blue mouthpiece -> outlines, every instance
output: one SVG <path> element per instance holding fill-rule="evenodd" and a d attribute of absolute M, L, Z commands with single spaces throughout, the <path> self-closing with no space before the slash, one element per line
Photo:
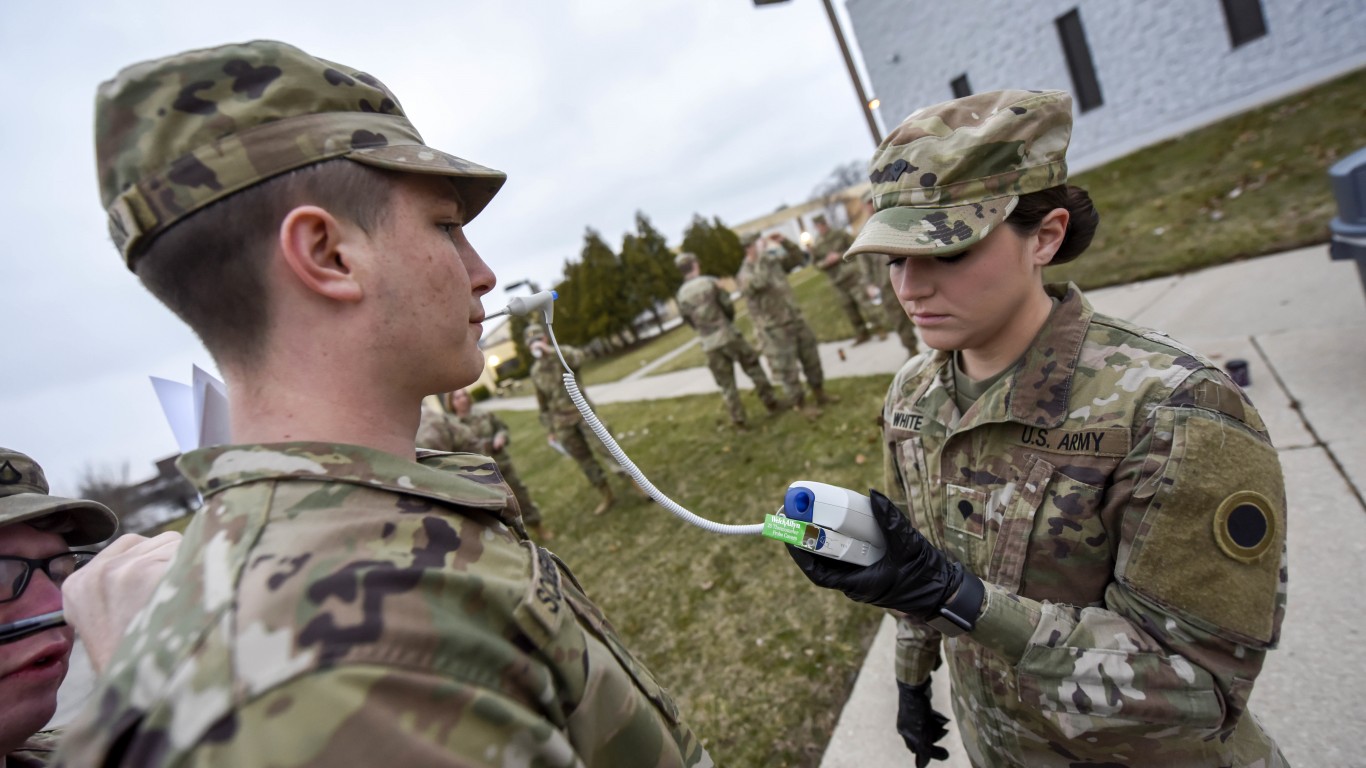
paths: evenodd
<path fill-rule="evenodd" d="M 785 496 L 783 505 L 784 515 L 790 519 L 811 522 L 814 504 L 814 494 L 809 489 L 801 487 L 790 487 Z"/>

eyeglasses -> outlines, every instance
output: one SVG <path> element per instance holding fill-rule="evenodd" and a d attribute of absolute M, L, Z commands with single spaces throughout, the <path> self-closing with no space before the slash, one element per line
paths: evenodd
<path fill-rule="evenodd" d="M 65 579 L 92 560 L 98 553 L 83 551 L 63 552 L 46 558 L 33 559 L 14 556 L 0 556 L 0 604 L 18 599 L 26 589 L 35 568 L 43 571 L 53 583 L 60 586 Z"/>

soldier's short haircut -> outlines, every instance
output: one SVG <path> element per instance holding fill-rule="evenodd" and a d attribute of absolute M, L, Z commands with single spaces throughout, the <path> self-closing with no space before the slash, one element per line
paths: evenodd
<path fill-rule="evenodd" d="M 391 173 L 344 159 L 333 159 L 281 174 L 217 202 L 176 223 L 154 241 L 137 263 L 136 274 L 148 290 L 192 328 L 219 364 L 249 365 L 259 358 L 269 326 L 266 268 L 278 235 L 279 226 L 290 210 L 302 205 L 316 205 L 370 233 L 381 224 L 388 211 L 393 189 Z"/>

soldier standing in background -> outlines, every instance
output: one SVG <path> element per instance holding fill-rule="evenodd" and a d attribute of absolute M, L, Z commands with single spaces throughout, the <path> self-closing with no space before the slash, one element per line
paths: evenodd
<path fill-rule="evenodd" d="M 530 376 L 536 393 L 541 423 L 547 430 L 549 440 L 558 444 L 578 465 L 585 476 L 602 497 L 592 513 L 599 516 L 615 505 L 616 497 L 605 472 L 594 453 L 602 443 L 591 431 L 565 389 L 563 378 L 565 372 L 542 324 L 532 324 L 525 329 L 524 338 L 533 360 Z M 561 345 L 560 352 L 576 377 L 584 359 L 583 353 L 571 346 Z M 612 474 L 624 474 L 625 470 L 608 456 L 607 464 Z"/>
<path fill-rule="evenodd" d="M 526 528 L 540 540 L 549 541 L 554 535 L 543 527 L 543 518 L 540 509 L 532 500 L 529 491 L 519 476 L 507 450 L 510 440 L 510 432 L 506 424 L 492 411 L 474 409 L 472 399 L 467 388 L 440 396 L 442 410 L 424 409 L 416 440 L 417 447 L 449 452 L 465 452 L 481 454 L 493 458 L 504 481 L 512 491 Z"/>
<path fill-rule="evenodd" d="M 755 233 L 741 240 L 746 250 L 745 261 L 737 278 L 755 324 L 762 351 L 775 377 L 782 384 L 787 401 L 810 419 L 820 415 L 819 405 L 836 402 L 837 398 L 826 393 L 823 387 L 824 377 L 814 333 L 802 314 L 788 281 L 782 248 L 767 243 Z M 800 377 L 804 372 L 815 402 L 807 404 Z"/>
<path fill-rule="evenodd" d="M 775 395 L 773 388 L 761 365 L 757 354 L 734 325 L 734 308 L 729 294 L 719 286 L 715 276 L 702 276 L 695 254 L 685 252 L 678 255 L 674 261 L 685 281 L 677 292 L 676 299 L 684 321 L 697 332 L 710 371 L 720 387 L 733 424 L 743 430 L 746 425 L 746 414 L 736 385 L 734 367 L 738 364 L 751 379 L 762 402 L 771 414 L 783 407 Z"/>
<path fill-rule="evenodd" d="M 226 379 L 234 443 L 188 452 L 177 464 L 205 497 L 165 578 L 119 646 L 94 694 L 59 746 L 58 765 L 120 767 L 337 765 L 683 767 L 714 765 L 669 696 L 631 653 L 561 560 L 526 538 L 508 489 L 486 461 L 466 454 L 415 454 L 422 397 L 471 385 L 483 369 L 481 300 L 497 282 L 464 231 L 500 189 L 506 175 L 426 146 L 392 92 L 370 74 L 270 40 L 192 51 L 128 67 L 98 88 L 95 113 L 98 179 L 114 242 L 131 271 L 200 336 Z"/>
<path fill-rule="evenodd" d="M 913 322 L 897 298 L 890 279 L 890 269 L 886 255 L 870 252 L 857 254 L 855 257 L 864 270 L 866 283 L 871 297 L 875 292 L 878 298 L 874 303 L 879 303 L 887 319 L 888 323 L 894 330 L 908 354 L 913 355 L 918 351 L 919 343 Z M 871 190 L 862 197 L 862 203 L 866 217 L 871 217 L 875 210 L 872 201 Z"/>
<path fill-rule="evenodd" d="M 837 302 L 849 320 L 855 333 L 854 345 L 866 343 L 871 338 L 870 329 L 878 334 L 880 338 L 885 338 L 886 332 L 880 310 L 873 305 L 867 286 L 865 270 L 861 264 L 847 261 L 843 257 L 854 240 L 846 230 L 830 228 L 824 216 L 818 214 L 812 218 L 818 236 L 812 248 L 814 263 L 827 274 L 836 293 Z"/>

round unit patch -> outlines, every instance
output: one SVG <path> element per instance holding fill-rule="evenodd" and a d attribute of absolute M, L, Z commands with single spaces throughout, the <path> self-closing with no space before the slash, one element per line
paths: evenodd
<path fill-rule="evenodd" d="M 1229 496 L 1220 504 L 1214 519 L 1213 531 L 1217 544 L 1226 555 L 1241 562 L 1252 563 L 1258 560 L 1271 546 L 1276 539 L 1276 521 L 1270 501 L 1264 496 L 1252 491 L 1240 491 Z"/>

